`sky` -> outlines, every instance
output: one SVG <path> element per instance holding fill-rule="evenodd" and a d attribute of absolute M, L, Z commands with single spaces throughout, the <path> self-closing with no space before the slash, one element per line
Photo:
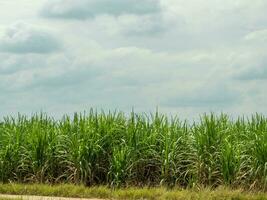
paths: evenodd
<path fill-rule="evenodd" d="M 55 117 L 73 113 L 86 111 L 91 108 L 109 110 L 116 110 L 128 112 L 133 109 L 137 112 L 151 112 L 157 109 L 161 112 L 186 118 L 194 118 L 205 112 L 224 112 L 234 116 L 252 114 L 256 112 L 266 114 L 267 110 L 267 1 L 262 0 L 102 0 L 0 0 L 0 117 L 19 113 L 30 114 L 41 111 Z"/>

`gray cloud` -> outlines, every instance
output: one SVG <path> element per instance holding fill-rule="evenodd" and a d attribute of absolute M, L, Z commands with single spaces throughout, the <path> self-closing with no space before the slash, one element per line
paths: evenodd
<path fill-rule="evenodd" d="M 90 88 L 93 84 L 94 86 L 94 81 L 97 82 L 97 78 L 104 73 L 95 67 L 89 67 L 84 69 L 78 70 L 80 69 L 73 70 L 75 69 L 69 70 L 67 70 L 63 72 L 58 74 L 54 74 L 47 76 L 42 76 L 42 73 L 37 76 L 35 76 L 32 84 L 27 86 L 28 89 L 32 89 L 35 88 L 40 89 L 51 90 L 51 88 L 75 88 L 80 87 L 83 85 L 90 85 Z M 76 68 L 79 68 L 79 66 L 76 66 Z M 104 86 L 102 85 L 97 88 Z"/>
<path fill-rule="evenodd" d="M 264 64 L 259 67 L 251 67 L 251 68 L 244 71 L 237 75 L 236 78 L 239 80 L 245 81 L 252 80 L 267 80 L 267 63 Z"/>
<path fill-rule="evenodd" d="M 15 73 L 21 70 L 24 70 L 29 68 L 38 67 L 38 61 L 40 61 L 39 55 L 38 57 L 30 57 L 26 55 L 25 54 L 22 58 L 21 55 L 14 54 L 14 55 L 3 54 L 2 56 L 0 53 L 0 58 L 2 61 L 0 67 L 0 74 L 5 75 L 7 75 Z"/>
<path fill-rule="evenodd" d="M 235 104 L 241 100 L 241 96 L 240 92 L 236 91 L 237 90 L 232 89 L 225 85 L 218 85 L 215 84 L 211 85 L 205 85 L 196 89 L 191 89 L 191 91 L 183 92 L 182 92 L 174 97 L 169 98 L 169 99 L 162 103 L 166 106 L 175 107 L 200 107 L 219 108 L 223 108 Z"/>
<path fill-rule="evenodd" d="M 125 14 L 133 14 L 140 15 L 158 12 L 160 11 L 160 6 L 158 0 L 142 0 L 142 3 L 138 0 L 57 0 L 52 2 L 48 1 L 41 10 L 40 14 L 45 17 L 52 18 L 59 18 L 80 19 L 84 19 L 94 17 L 98 15 L 106 14 L 110 15 L 117 16 Z"/>
<path fill-rule="evenodd" d="M 59 50 L 61 46 L 61 45 L 58 39 L 47 31 L 31 27 L 30 25 L 23 23 L 20 22 L 8 27 L 4 35 L 0 40 L 0 51 L 18 54 L 25 54 L 30 53 L 45 54 L 54 52 Z"/>
<path fill-rule="evenodd" d="M 239 80 L 244 82 L 252 80 L 267 80 L 267 65 L 266 52 L 267 48 L 263 47 L 262 49 L 262 46 L 266 44 L 264 42 L 263 45 L 254 46 L 256 45 L 253 43 L 251 48 L 245 49 L 246 51 L 241 53 L 240 57 L 237 57 L 235 62 L 233 65 L 236 69 L 234 70 L 233 77 L 235 80 Z"/>

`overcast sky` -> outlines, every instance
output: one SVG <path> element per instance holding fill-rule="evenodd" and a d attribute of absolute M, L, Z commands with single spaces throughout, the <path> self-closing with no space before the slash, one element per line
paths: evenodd
<path fill-rule="evenodd" d="M 258 112 L 267 113 L 267 0 L 99 0 L 0 0 L 0 117 L 20 112 L 28 114 L 41 111 L 57 117 L 63 114 L 86 110 L 92 108 L 129 111 L 133 108 L 140 112 L 154 111 L 157 106 L 160 111 L 190 118 L 195 117 L 204 112 L 225 112 L 234 116 Z"/>

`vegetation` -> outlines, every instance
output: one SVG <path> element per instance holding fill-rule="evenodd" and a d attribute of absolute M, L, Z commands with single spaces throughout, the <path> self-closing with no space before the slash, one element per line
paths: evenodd
<path fill-rule="evenodd" d="M 21 198 L 11 198 L 13 199 L 6 197 L 0 197 L 0 200 L 21 200 Z"/>
<path fill-rule="evenodd" d="M 0 124 L 0 182 L 5 183 L 11 182 L 22 183 L 48 183 L 52 184 L 67 183 L 82 184 L 87 186 L 106 185 L 113 187 L 142 186 L 161 186 L 185 188 L 206 187 L 216 188 L 221 185 L 234 188 L 240 188 L 266 190 L 267 184 L 267 117 L 257 114 L 249 118 L 241 117 L 235 120 L 224 114 L 218 115 L 211 114 L 202 116 L 199 121 L 192 123 L 181 121 L 176 117 L 169 117 L 157 113 L 148 115 L 132 113 L 128 116 L 123 113 L 112 113 L 96 112 L 92 110 L 86 114 L 76 114 L 72 117 L 65 116 L 59 121 L 42 114 L 37 114 L 29 118 L 22 115 L 4 118 Z"/>
<path fill-rule="evenodd" d="M 19 195 L 34 195 L 61 197 L 66 197 L 89 198 L 111 199 L 124 200 L 124 199 L 131 200 L 143 199 L 150 200 L 267 200 L 267 195 L 263 193 L 253 193 L 245 192 L 241 190 L 234 190 L 221 187 L 216 189 L 200 188 L 191 189 L 187 190 L 171 189 L 172 190 L 161 187 L 155 188 L 137 188 L 115 189 L 111 189 L 107 187 L 90 187 L 70 185 L 53 185 L 55 186 L 47 185 L 34 184 L 30 185 L 10 184 L 6 184 L 4 185 L 0 185 L 0 193 L 5 194 L 11 194 L 18 195 L 17 197 L 23 197 Z"/>
<path fill-rule="evenodd" d="M 2 199 L 0 196 L 0 200 L 22 200 L 19 198 L 12 198 L 12 199 L 7 197 L 3 197 Z"/>

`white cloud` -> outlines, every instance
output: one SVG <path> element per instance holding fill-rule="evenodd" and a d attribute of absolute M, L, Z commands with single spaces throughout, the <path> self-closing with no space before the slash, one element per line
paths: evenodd
<path fill-rule="evenodd" d="M 52 115 L 59 115 L 76 111 L 82 111 L 92 107 L 111 109 L 129 110 L 133 107 L 139 111 L 152 111 L 157 107 L 165 112 L 179 113 L 188 117 L 210 111 L 223 111 L 236 114 L 251 113 L 256 111 L 267 112 L 265 85 L 266 85 L 266 39 L 265 34 L 267 27 L 265 10 L 267 3 L 263 0 L 227 0 L 223 2 L 211 0 L 169 0 L 153 1 L 152 10 L 145 0 L 143 4 L 138 1 L 138 6 L 133 6 L 135 1 L 125 0 L 114 1 L 94 0 L 58 0 L 48 1 L 42 8 L 42 17 L 33 14 L 38 14 L 38 9 L 32 10 L 28 3 L 22 8 L 22 1 L 14 0 L 22 10 L 18 14 L 8 15 L 1 15 L 0 36 L 3 29 L 4 31 L 1 37 L 0 91 L 4 94 L 0 96 L 2 114 L 7 113 L 21 111 L 29 112 L 43 110 Z M 6 25 L 18 21 L 22 15 L 24 25 L 15 25 L 7 29 Z M 51 48 L 52 44 L 60 44 L 55 48 Z M 14 3 L 10 4 L 9 9 L 14 7 Z M 113 7 L 105 7 L 111 3 Z M 88 3 L 93 6 L 87 7 Z M 35 41 L 46 41 L 41 43 Z"/>
<path fill-rule="evenodd" d="M 258 30 L 251 32 L 244 37 L 244 40 L 248 42 L 253 42 L 257 44 L 266 42 L 267 40 L 267 29 L 262 29 L 264 30 Z"/>

